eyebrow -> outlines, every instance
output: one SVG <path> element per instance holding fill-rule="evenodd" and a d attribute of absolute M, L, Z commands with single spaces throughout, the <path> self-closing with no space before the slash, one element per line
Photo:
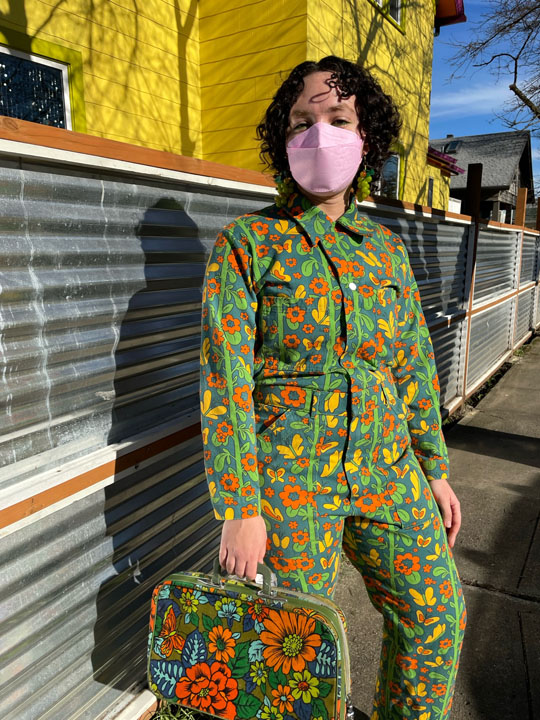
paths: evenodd
<path fill-rule="evenodd" d="M 334 105 L 327 109 L 327 112 L 341 112 L 348 111 L 354 113 L 355 112 L 354 108 L 348 105 Z M 292 112 L 292 117 L 307 117 L 311 115 L 311 111 L 296 110 Z"/>

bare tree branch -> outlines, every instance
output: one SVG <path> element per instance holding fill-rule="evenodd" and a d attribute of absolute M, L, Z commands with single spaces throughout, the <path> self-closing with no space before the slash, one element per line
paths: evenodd
<path fill-rule="evenodd" d="M 493 75 L 499 78 L 510 74 L 513 83 L 509 86 L 515 98 L 504 105 L 505 113 L 500 116 L 508 127 L 516 128 L 523 127 L 540 130 L 540 0 L 488 0 L 488 9 L 479 22 L 472 26 L 473 40 L 454 44 L 457 50 L 451 62 L 455 69 L 452 77 L 457 77 L 457 72 L 471 67 L 476 68 L 489 67 Z"/>

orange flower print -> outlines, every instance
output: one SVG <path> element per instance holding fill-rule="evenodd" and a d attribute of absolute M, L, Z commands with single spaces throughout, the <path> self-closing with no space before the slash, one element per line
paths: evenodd
<path fill-rule="evenodd" d="M 210 666 L 206 663 L 200 663 L 186 669 L 186 676 L 181 678 L 175 688 L 176 695 L 182 704 L 187 704 L 204 712 L 221 715 L 229 720 L 234 720 L 237 715 L 237 710 L 233 701 L 238 697 L 238 687 L 237 680 L 231 677 L 231 669 L 223 663 L 216 661 Z"/>
<path fill-rule="evenodd" d="M 447 580 L 444 581 L 444 582 L 439 585 L 439 589 L 442 595 L 447 599 L 451 597 L 453 592 L 452 589 L 451 583 Z"/>
<path fill-rule="evenodd" d="M 237 248 L 229 254 L 227 258 L 230 265 L 238 275 L 245 275 L 246 271 L 249 266 L 249 260 L 247 254 L 243 248 Z"/>
<path fill-rule="evenodd" d="M 232 314 L 228 314 L 223 317 L 222 322 L 222 327 L 224 331 L 230 334 L 233 334 L 240 331 L 240 318 L 235 318 Z"/>
<path fill-rule="evenodd" d="M 256 466 L 257 459 L 255 454 L 251 453 L 247 453 L 241 460 L 241 463 L 245 471 L 248 472 L 252 471 L 253 473 L 257 468 L 257 464 Z"/>
<path fill-rule="evenodd" d="M 226 491 L 234 492 L 238 489 L 239 485 L 239 480 L 235 475 L 231 474 L 226 474 L 221 478 L 220 482 L 223 487 Z"/>
<path fill-rule="evenodd" d="M 420 566 L 420 562 L 419 558 L 411 553 L 405 553 L 403 554 L 398 554 L 394 562 L 394 566 L 397 571 L 405 575 L 409 575 L 413 572 L 419 571 Z"/>
<path fill-rule="evenodd" d="M 171 655 L 173 651 L 181 651 L 185 643 L 185 639 L 180 636 L 177 632 L 177 619 L 172 606 L 167 609 L 164 617 L 163 624 L 159 637 L 164 639 L 160 647 L 160 652 L 167 657 Z"/>
<path fill-rule="evenodd" d="M 307 505 L 310 501 L 310 493 L 304 489 L 298 484 L 294 485 L 286 484 L 282 492 L 278 493 L 281 499 L 284 507 L 290 507 L 297 510 L 300 506 Z"/>
<path fill-rule="evenodd" d="M 245 384 L 246 385 L 240 386 L 235 388 L 233 395 L 233 401 L 240 406 L 243 410 L 247 412 L 251 409 L 252 399 L 252 391 L 249 385 Z"/>
<path fill-rule="evenodd" d="M 248 604 L 248 612 L 254 620 L 262 621 L 268 616 L 269 612 L 269 608 L 265 604 L 264 600 L 260 599 L 256 599 L 256 600 Z"/>
<path fill-rule="evenodd" d="M 286 388 L 280 393 L 283 400 L 286 405 L 296 407 L 296 408 L 304 406 L 306 401 L 306 391 L 301 388 Z"/>
<path fill-rule="evenodd" d="M 258 510 L 256 505 L 252 504 L 245 505 L 247 506 L 242 507 L 242 518 L 244 519 L 257 516 L 258 514 Z"/>
<path fill-rule="evenodd" d="M 316 626 L 315 620 L 302 614 L 294 614 L 289 612 L 270 610 L 269 616 L 264 620 L 264 629 L 260 635 L 260 639 L 264 645 L 263 656 L 269 666 L 277 671 L 281 669 L 287 676 L 291 670 L 297 672 L 302 671 L 308 663 L 316 658 L 316 650 L 321 644 L 321 636 L 315 632 Z"/>
<path fill-rule="evenodd" d="M 272 693 L 273 697 L 272 701 L 272 705 L 277 707 L 279 711 L 282 715 L 286 713 L 292 713 L 294 699 L 291 693 L 290 686 L 278 684 L 277 689 L 272 689 Z"/>
<path fill-rule="evenodd" d="M 213 628 L 209 631 L 208 646 L 210 653 L 215 653 L 216 660 L 227 664 L 234 655 L 236 642 L 228 628 L 218 625 Z"/>
<path fill-rule="evenodd" d="M 286 318 L 292 323 L 303 323 L 305 318 L 306 310 L 296 307 L 288 307 L 286 311 Z"/>

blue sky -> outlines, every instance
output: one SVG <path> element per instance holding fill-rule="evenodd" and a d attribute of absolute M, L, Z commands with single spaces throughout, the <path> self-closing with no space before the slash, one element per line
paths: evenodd
<path fill-rule="evenodd" d="M 491 6 L 486 0 L 464 0 L 467 22 L 441 28 L 440 36 L 434 38 L 434 49 L 430 130 L 430 138 L 441 138 L 451 133 L 457 136 L 500 132 L 509 130 L 497 117 L 495 113 L 500 113 L 505 100 L 513 96 L 508 87 L 511 81 L 510 76 L 503 76 L 499 80 L 484 68 L 472 68 L 464 73 L 464 77 L 450 80 L 453 69 L 449 64 L 449 60 L 457 50 L 449 44 L 456 40 L 468 40 L 472 38 L 472 27 Z M 540 179 L 540 140 L 532 138 L 533 168 L 536 179 Z"/>

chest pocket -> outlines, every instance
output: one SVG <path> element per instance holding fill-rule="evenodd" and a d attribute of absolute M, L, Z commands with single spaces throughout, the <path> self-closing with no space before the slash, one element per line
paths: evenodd
<path fill-rule="evenodd" d="M 279 295 L 265 297 L 262 302 L 261 315 L 262 343 L 262 351 L 267 360 L 274 363 L 274 370 L 285 365 L 289 371 L 298 372 L 312 367 L 322 368 L 328 352 L 329 332 L 333 315 L 333 299 L 327 295 L 306 295 L 302 297 Z"/>

